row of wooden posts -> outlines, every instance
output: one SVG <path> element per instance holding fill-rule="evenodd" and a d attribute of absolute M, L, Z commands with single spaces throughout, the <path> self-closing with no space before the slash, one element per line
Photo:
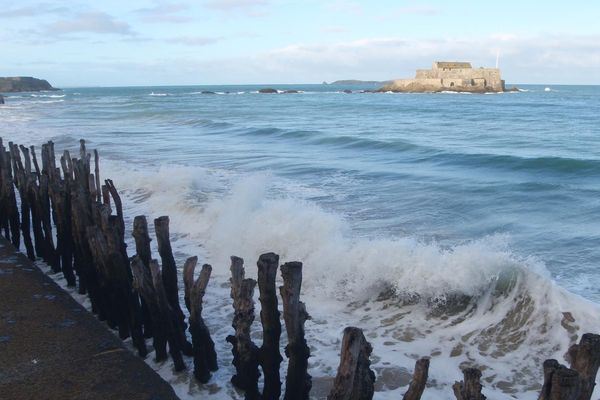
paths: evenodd
<path fill-rule="evenodd" d="M 34 148 L 9 143 L 7 150 L 0 137 L 0 229 L 18 250 L 22 239 L 26 254 L 32 261 L 41 258 L 57 273 L 62 272 L 68 285 L 89 296 L 93 312 L 123 339 L 130 337 L 139 355 L 144 358 L 148 352 L 146 340 L 151 338 L 156 360 L 163 361 L 170 355 L 176 372 L 186 368 L 183 356 L 193 357 L 194 377 L 205 384 L 218 367 L 214 343 L 202 315 L 202 306 L 212 267 L 205 263 L 194 280 L 198 257 L 188 257 L 183 266 L 184 301 L 189 314 L 187 320 L 180 305 L 177 268 L 170 243 L 169 218 L 165 216 L 153 220 L 161 265 L 152 256 L 146 216 L 134 217 L 133 234 L 137 253 L 129 259 L 125 239 L 125 226 L 121 199 L 112 181 L 107 178 L 101 186 L 98 151 L 94 150 L 94 171 L 84 140 L 80 141 L 79 157 L 73 157 L 65 150 L 57 167 L 53 141 L 41 146 L 41 169 Z M 276 286 L 277 270 L 281 272 L 283 284 L 279 289 L 287 338 L 285 354 L 288 358 L 284 400 L 309 399 L 312 382 L 308 370 L 309 348 L 305 339 L 304 325 L 309 316 L 300 298 L 302 278 L 302 262 L 287 262 L 280 266 L 278 254 L 266 253 L 258 258 L 258 280 L 245 278 L 243 259 L 231 256 L 231 293 L 234 311 L 233 323 L 234 333 L 225 339 L 232 345 L 234 372 L 232 385 L 244 391 L 246 399 L 278 400 L 282 393 L 280 340 L 282 329 Z M 569 349 L 570 369 L 553 360 L 548 360 L 543 364 L 544 381 L 539 400 L 590 400 L 600 362 L 600 335 L 584 334 L 579 343 Z M 339 367 L 328 400 L 372 399 L 374 392 L 375 373 L 370 368 L 371 346 L 359 328 L 349 327 L 344 330 Z M 453 385 L 454 396 L 459 400 L 482 400 L 481 372 L 473 367 L 463 370 L 464 380 Z M 417 400 L 421 398 L 427 383 L 430 359 L 423 358 L 416 361 L 413 378 L 403 400 Z M 258 283 L 263 343 L 260 348 L 251 340 L 251 327 L 255 317 L 253 295 Z M 260 369 L 264 375 L 262 392 L 259 387 Z"/>

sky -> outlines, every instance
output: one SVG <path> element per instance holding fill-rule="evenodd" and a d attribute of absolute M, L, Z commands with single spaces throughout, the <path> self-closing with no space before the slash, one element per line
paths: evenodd
<path fill-rule="evenodd" d="M 0 0 L 0 76 L 32 76 L 47 79 L 56 87 L 152 85 L 296 83 L 318 83 L 342 79 L 383 80 L 413 77 L 416 68 L 429 68 L 434 60 L 469 61 L 475 66 L 495 67 L 497 55 L 503 78 L 510 84 L 600 84 L 600 2 L 593 0 L 503 1 L 325 0 L 134 0 L 72 1 Z"/>

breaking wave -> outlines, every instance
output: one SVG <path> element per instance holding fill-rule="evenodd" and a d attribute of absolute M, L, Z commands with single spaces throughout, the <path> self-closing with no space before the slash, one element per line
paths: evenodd
<path fill-rule="evenodd" d="M 256 277 L 254 262 L 262 252 L 275 251 L 283 261 L 300 260 L 304 263 L 303 297 L 313 318 L 306 328 L 309 343 L 313 346 L 310 372 L 316 379 L 315 394 L 324 389 L 338 362 L 337 350 L 342 327 L 349 325 L 361 326 L 374 346 L 373 367 L 378 375 L 378 398 L 395 398 L 402 392 L 400 375 L 408 379 L 416 356 L 430 356 L 432 387 L 427 392 L 430 399 L 447 398 L 452 389 L 447 384 L 459 379 L 460 368 L 469 365 L 484 368 L 485 385 L 498 399 L 509 399 L 517 392 L 522 399 L 535 399 L 541 380 L 541 365 L 545 358 L 562 359 L 569 345 L 583 332 L 596 330 L 600 323 L 598 307 L 560 288 L 550 279 L 543 263 L 534 258 L 515 254 L 511 249 L 509 235 L 493 235 L 447 247 L 417 237 L 356 237 L 343 216 L 323 209 L 297 195 L 303 191 L 269 174 L 236 175 L 224 170 L 182 166 L 165 166 L 152 170 L 138 170 L 112 161 L 106 170 L 127 197 L 127 215 L 145 214 L 151 216 L 170 215 L 174 249 L 180 265 L 185 257 L 196 254 L 213 265 L 214 279 L 211 296 L 206 296 L 210 324 L 216 331 L 231 323 L 227 285 L 230 255 L 238 255 L 246 260 L 247 275 Z M 222 353 L 228 350 L 224 344 L 219 344 Z"/>

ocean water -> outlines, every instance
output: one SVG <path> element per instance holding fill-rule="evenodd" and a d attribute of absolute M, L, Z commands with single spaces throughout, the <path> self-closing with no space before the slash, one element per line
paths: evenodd
<path fill-rule="evenodd" d="M 180 397 L 241 398 L 228 382 L 232 373 L 230 349 L 224 338 L 229 334 L 232 312 L 228 283 L 230 255 L 244 257 L 248 276 L 255 276 L 257 255 L 273 250 L 283 261 L 304 261 L 303 299 L 312 318 L 306 324 L 314 398 L 323 398 L 336 371 L 343 327 L 350 325 L 362 327 L 374 348 L 372 359 L 378 380 L 376 398 L 393 399 L 404 393 L 417 356 L 431 356 L 430 382 L 423 399 L 452 399 L 452 384 L 461 378 L 460 367 L 475 366 L 483 369 L 484 394 L 496 399 L 536 399 L 542 378 L 542 360 L 553 357 L 564 363 L 565 350 L 583 333 L 600 331 L 600 86 L 522 86 L 522 92 L 484 95 L 355 93 L 372 87 L 317 85 L 277 85 L 277 90 L 296 89 L 296 94 L 258 94 L 259 86 L 144 87 L 124 88 L 72 88 L 57 92 L 8 94 L 0 112 L 0 135 L 7 141 L 38 145 L 53 139 L 57 149 L 77 149 L 79 137 L 100 151 L 102 178 L 112 178 L 123 195 L 129 227 L 135 215 L 170 215 L 173 244 L 179 264 L 192 254 L 214 266 L 204 314 L 218 348 L 221 367 L 208 385 L 198 385 L 187 374 L 173 375 L 170 362 L 152 366 L 173 383 Z M 260 345 L 260 324 L 256 323 L 255 338 Z"/>

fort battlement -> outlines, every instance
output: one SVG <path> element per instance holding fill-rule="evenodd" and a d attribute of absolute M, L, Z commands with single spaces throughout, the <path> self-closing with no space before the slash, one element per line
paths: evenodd
<path fill-rule="evenodd" d="M 500 69 L 496 68 L 473 68 L 470 62 L 445 62 L 435 61 L 431 69 L 418 69 L 414 79 L 402 79 L 396 80 L 381 89 L 385 91 L 406 92 L 432 92 L 449 91 L 483 93 L 484 92 L 501 92 L 505 91 L 505 85 L 501 77 Z"/>

